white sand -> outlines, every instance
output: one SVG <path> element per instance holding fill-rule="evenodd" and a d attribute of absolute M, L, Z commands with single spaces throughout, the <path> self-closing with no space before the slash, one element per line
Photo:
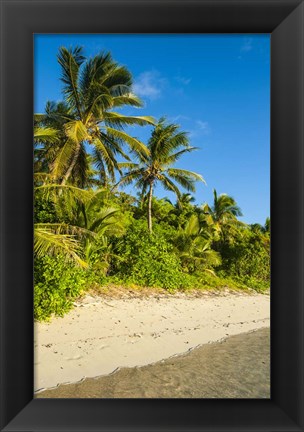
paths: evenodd
<path fill-rule="evenodd" d="M 35 323 L 35 391 L 54 387 L 62 383 L 75 382 L 87 377 L 94 377 L 111 373 L 119 367 L 129 367 L 146 365 L 187 351 L 199 345 L 218 341 L 229 336 L 270 326 L 270 298 L 266 295 L 246 295 L 228 294 L 224 296 L 206 296 L 198 298 L 191 298 L 184 296 L 164 298 L 128 299 L 107 300 L 88 296 L 63 318 L 54 318 L 51 323 Z"/>

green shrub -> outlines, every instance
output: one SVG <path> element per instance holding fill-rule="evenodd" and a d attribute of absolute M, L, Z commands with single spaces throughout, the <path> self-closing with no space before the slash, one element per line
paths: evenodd
<path fill-rule="evenodd" d="M 155 231 L 151 236 L 147 230 L 146 223 L 142 221 L 135 221 L 122 239 L 117 243 L 115 253 L 119 256 L 115 260 L 113 272 L 121 279 L 135 284 L 154 287 L 161 287 L 170 291 L 181 288 L 186 288 L 190 283 L 190 279 L 188 275 L 182 273 L 181 265 L 179 259 L 173 251 L 172 245 L 168 243 L 162 233 L 162 229 L 155 226 Z"/>
<path fill-rule="evenodd" d="M 221 274 L 230 276 L 237 280 L 242 282 L 249 287 L 261 291 L 269 288 L 270 282 L 270 257 L 269 236 L 250 231 L 247 231 L 233 243 L 224 247 L 222 252 L 223 262 Z"/>
<path fill-rule="evenodd" d="M 56 213 L 53 202 L 44 198 L 43 198 L 37 193 L 35 194 L 34 207 L 34 223 L 54 223 L 58 222 L 57 214 Z"/>
<path fill-rule="evenodd" d="M 101 274 L 96 274 L 90 270 L 85 270 L 75 266 L 73 264 L 65 262 L 64 258 L 59 255 L 55 257 L 46 256 L 40 259 L 35 259 L 34 268 L 34 279 L 35 283 L 34 290 L 34 318 L 38 320 L 48 320 L 52 315 L 61 316 L 71 309 L 73 300 L 79 296 L 85 290 L 97 283 L 101 284 L 105 281 Z"/>

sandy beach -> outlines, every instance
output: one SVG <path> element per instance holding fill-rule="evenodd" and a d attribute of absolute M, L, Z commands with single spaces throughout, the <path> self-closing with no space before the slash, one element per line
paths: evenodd
<path fill-rule="evenodd" d="M 122 368 L 111 374 L 95 378 L 88 378 L 73 384 L 61 385 L 55 388 L 37 393 L 36 397 L 41 398 L 209 398 L 270 398 L 270 328 L 264 328 L 251 332 L 229 337 L 220 342 L 206 344 L 180 355 L 146 366 L 130 368 Z"/>
<path fill-rule="evenodd" d="M 270 299 L 268 295 L 254 294 L 226 293 L 221 295 L 207 294 L 198 297 L 180 294 L 176 296 L 156 296 L 149 298 L 128 298 L 112 299 L 101 297 L 87 296 L 77 303 L 72 311 L 62 318 L 53 318 L 50 323 L 35 323 L 35 376 L 34 389 L 37 394 L 43 390 L 53 388 L 61 384 L 75 383 L 84 379 L 108 375 L 121 368 L 130 368 L 149 365 L 171 357 L 183 354 L 199 346 L 225 340 L 232 336 L 254 331 L 258 329 L 270 328 Z M 269 358 L 269 343 L 265 342 Z"/>

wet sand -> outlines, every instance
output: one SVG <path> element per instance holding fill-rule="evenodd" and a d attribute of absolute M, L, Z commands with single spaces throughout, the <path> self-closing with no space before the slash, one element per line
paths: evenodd
<path fill-rule="evenodd" d="M 183 355 L 170 358 L 147 366 L 121 369 L 109 375 L 84 380 L 75 384 L 61 385 L 54 389 L 38 393 L 35 397 L 40 398 L 270 398 L 270 327 L 229 337 L 221 342 L 203 345 Z"/>

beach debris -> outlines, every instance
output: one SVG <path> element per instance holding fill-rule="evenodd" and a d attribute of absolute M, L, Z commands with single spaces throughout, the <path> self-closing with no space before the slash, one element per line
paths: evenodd
<path fill-rule="evenodd" d="M 103 304 L 107 305 L 107 306 L 115 308 L 115 306 L 110 304 L 106 302 L 103 302 Z"/>
<path fill-rule="evenodd" d="M 41 345 L 47 348 L 53 347 L 51 346 L 54 344 L 49 343 L 47 344 L 46 344 Z"/>

